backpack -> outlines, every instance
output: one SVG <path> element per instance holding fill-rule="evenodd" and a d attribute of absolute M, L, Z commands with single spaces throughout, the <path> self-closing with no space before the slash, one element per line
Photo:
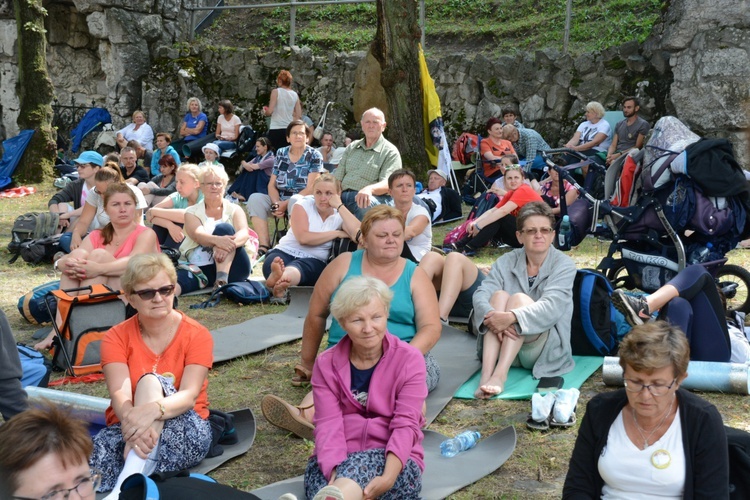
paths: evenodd
<path fill-rule="evenodd" d="M 443 242 L 443 247 L 449 247 L 454 243 L 462 239 L 468 235 L 467 229 L 469 224 L 487 211 L 496 206 L 499 201 L 498 197 L 493 193 L 485 193 L 478 198 L 467 216 L 467 220 L 457 227 L 449 231 L 446 235 Z"/>
<path fill-rule="evenodd" d="M 52 322 L 52 316 L 50 316 L 50 309 L 53 315 L 56 313 L 57 303 L 55 299 L 48 292 L 59 289 L 60 281 L 56 280 L 37 286 L 19 298 L 17 302 L 17 308 L 22 317 L 30 323 L 40 325 Z"/>
<path fill-rule="evenodd" d="M 220 298 L 222 294 L 231 301 L 238 303 L 242 305 L 246 305 L 264 302 L 270 298 L 270 293 L 264 284 L 258 281 L 249 279 L 244 281 L 229 283 L 214 290 L 209 298 L 203 302 L 191 305 L 190 309 L 202 309 L 215 307 L 220 302 Z"/>
<path fill-rule="evenodd" d="M 454 228 L 447 233 L 443 241 L 443 248 L 451 247 L 451 245 L 456 243 L 468 235 L 468 226 L 475 219 L 468 219 L 460 225 Z"/>
<path fill-rule="evenodd" d="M 166 499 L 201 500 L 208 498 L 214 498 L 230 500 L 260 500 L 254 494 L 235 489 L 229 486 L 220 484 L 210 477 L 203 474 L 191 473 L 186 470 L 178 472 L 172 472 L 158 473 L 147 476 L 138 473 L 130 476 L 123 482 L 119 496 L 120 500 L 156 500 L 162 498 Z"/>
<path fill-rule="evenodd" d="M 54 234 L 54 235 L 22 242 L 20 246 L 19 254 L 24 261 L 31 264 L 38 264 L 42 262 L 46 262 L 51 263 L 55 254 L 60 250 L 60 246 L 59 242 L 62 234 Z"/>
<path fill-rule="evenodd" d="M 573 287 L 573 293 L 574 309 L 571 324 L 571 346 L 573 355 L 596 356 L 606 356 L 615 354 L 617 350 L 617 323 L 614 319 L 617 313 L 611 301 L 612 286 L 606 276 L 594 270 L 588 269 L 582 269 L 577 271 Z"/>
<path fill-rule="evenodd" d="M 459 137 L 454 144 L 452 154 L 453 160 L 458 161 L 462 164 L 465 165 L 472 163 L 472 154 L 478 152 L 478 136 L 470 133 L 464 132 Z"/>
<path fill-rule="evenodd" d="M 250 152 L 254 148 L 255 144 L 255 136 L 256 134 L 252 127 L 248 125 L 241 127 L 239 135 L 236 142 L 237 145 L 236 150 L 236 154 L 245 154 Z"/>
<path fill-rule="evenodd" d="M 21 381 L 22 387 L 35 386 L 44 388 L 48 386 L 51 369 L 51 365 L 41 353 L 32 348 L 21 343 L 17 343 L 17 348 L 22 368 L 22 376 Z"/>
<path fill-rule="evenodd" d="M 14 222 L 11 232 L 11 240 L 8 246 L 8 250 L 13 256 L 9 263 L 13 263 L 20 255 L 21 243 L 30 240 L 39 239 L 56 234 L 59 222 L 59 214 L 47 212 L 29 212 L 22 215 L 18 216 Z"/>

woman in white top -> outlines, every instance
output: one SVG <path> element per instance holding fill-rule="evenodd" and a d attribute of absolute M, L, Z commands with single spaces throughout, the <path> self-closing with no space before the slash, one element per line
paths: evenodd
<path fill-rule="evenodd" d="M 316 283 L 327 263 L 333 240 L 337 238 L 349 238 L 353 240 L 359 227 L 359 220 L 343 206 L 340 198 L 341 190 L 340 182 L 330 174 L 325 173 L 318 177 L 313 184 L 313 195 L 305 197 L 293 206 L 289 230 L 276 247 L 269 251 L 263 264 L 263 273 L 266 278 L 266 285 L 276 297 L 283 297 L 288 287 L 297 285 L 311 286 Z"/>
<path fill-rule="evenodd" d="M 591 157 L 603 165 L 605 161 L 607 151 L 611 143 L 611 129 L 609 123 L 604 119 L 605 111 L 602 105 L 595 101 L 587 103 L 585 110 L 586 121 L 579 125 L 573 137 L 566 143 L 564 147 L 577 151 Z M 589 166 L 585 165 L 582 169 L 585 176 Z M 572 161 L 580 161 L 573 157 Z M 604 153 L 600 157 L 598 153 Z"/>
<path fill-rule="evenodd" d="M 113 183 L 124 182 L 119 166 L 113 162 L 108 162 L 97 171 L 94 177 L 95 181 L 95 188 L 90 191 L 86 199 L 80 216 L 72 230 L 70 249 L 74 250 L 80 246 L 83 239 L 89 231 L 106 226 L 110 221 L 109 215 L 106 213 L 102 193 L 106 192 L 108 186 Z M 143 225 L 143 212 L 148 206 L 142 191 L 131 184 L 127 184 L 135 195 L 137 201 L 135 213 L 135 220 L 139 225 Z"/>
<path fill-rule="evenodd" d="M 240 131 L 241 121 L 237 115 L 233 114 L 234 108 L 232 104 L 229 100 L 221 100 L 218 105 L 218 111 L 219 115 L 217 119 L 217 126 L 215 136 L 217 140 L 213 142 L 223 151 L 235 148 L 237 139 Z"/>
<path fill-rule="evenodd" d="M 432 233 L 430 213 L 428 209 L 414 201 L 416 193 L 416 177 L 412 171 L 404 169 L 400 169 L 393 172 L 388 179 L 389 193 L 393 200 L 395 207 L 406 217 L 405 242 L 401 256 L 419 264 L 424 255 L 431 251 L 432 243 Z"/>
<path fill-rule="evenodd" d="M 302 110 L 300 101 L 296 92 L 291 89 L 293 79 L 290 72 L 286 70 L 281 70 L 277 78 L 278 88 L 271 91 L 269 105 L 263 107 L 264 116 L 270 116 L 271 120 L 267 136 L 271 140 L 274 151 L 287 145 L 286 134 L 286 128 L 292 120 L 301 119 L 302 115 Z"/>
<path fill-rule="evenodd" d="M 117 132 L 116 137 L 117 146 L 121 149 L 127 146 L 128 141 L 135 140 L 139 142 L 146 150 L 153 151 L 153 146 L 154 134 L 152 128 L 146 122 L 146 118 L 143 111 L 137 110 L 132 115 L 133 122 Z"/>
<path fill-rule="evenodd" d="M 619 348 L 620 364 L 623 369 L 625 389 L 599 394 L 588 403 L 579 431 L 563 490 L 563 498 L 599 498 L 606 499 L 653 498 L 685 499 L 712 498 L 729 498 L 729 468 L 726 435 L 720 414 L 713 405 L 680 387 L 687 375 L 690 350 L 686 336 L 679 328 L 662 321 L 635 326 L 623 340 Z"/>

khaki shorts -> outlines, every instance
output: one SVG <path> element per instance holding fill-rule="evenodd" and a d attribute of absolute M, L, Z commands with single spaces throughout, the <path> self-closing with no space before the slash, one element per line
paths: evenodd
<path fill-rule="evenodd" d="M 523 344 L 519 352 L 511 365 L 512 366 L 516 367 L 520 366 L 527 369 L 532 369 L 539 358 L 549 336 L 549 331 L 545 331 L 535 340 L 531 342 Z"/>

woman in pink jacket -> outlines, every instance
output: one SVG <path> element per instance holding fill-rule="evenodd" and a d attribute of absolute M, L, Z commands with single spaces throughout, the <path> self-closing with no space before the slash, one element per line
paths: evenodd
<path fill-rule="evenodd" d="M 315 450 L 306 467 L 305 484 L 307 498 L 382 499 L 418 499 L 421 489 L 421 476 L 424 466 L 423 434 L 421 429 L 424 424 L 423 407 L 427 395 L 425 362 L 421 351 L 387 332 L 387 318 L 393 293 L 382 281 L 372 277 L 359 276 L 351 278 L 342 284 L 331 305 L 331 312 L 347 334 L 337 345 L 321 354 L 314 365 L 312 383 L 316 412 L 314 418 Z"/>

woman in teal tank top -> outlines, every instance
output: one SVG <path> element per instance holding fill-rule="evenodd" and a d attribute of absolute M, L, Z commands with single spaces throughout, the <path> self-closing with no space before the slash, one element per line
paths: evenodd
<path fill-rule="evenodd" d="M 424 271 L 400 256 L 404 243 L 405 218 L 395 207 L 380 205 L 369 210 L 361 223 L 363 250 L 340 255 L 326 267 L 315 287 L 304 326 L 300 363 L 295 366 L 296 375 L 291 382 L 295 385 L 302 385 L 309 382 L 314 362 L 324 334 L 330 303 L 341 283 L 349 277 L 362 275 L 375 277 L 386 283 L 394 293 L 388 320 L 389 332 L 410 343 L 424 354 L 428 372 L 427 381 L 428 389 L 433 390 L 439 379 L 439 368 L 429 352 L 439 339 L 442 328 L 439 318 L 437 295 L 434 287 Z M 314 411 L 312 393 L 308 393 L 298 407 L 271 395 L 264 397 L 262 407 L 264 415 L 270 423 L 306 438 L 312 438 L 312 419 Z M 345 334 L 335 320 L 330 328 L 328 348 L 338 342 Z"/>

